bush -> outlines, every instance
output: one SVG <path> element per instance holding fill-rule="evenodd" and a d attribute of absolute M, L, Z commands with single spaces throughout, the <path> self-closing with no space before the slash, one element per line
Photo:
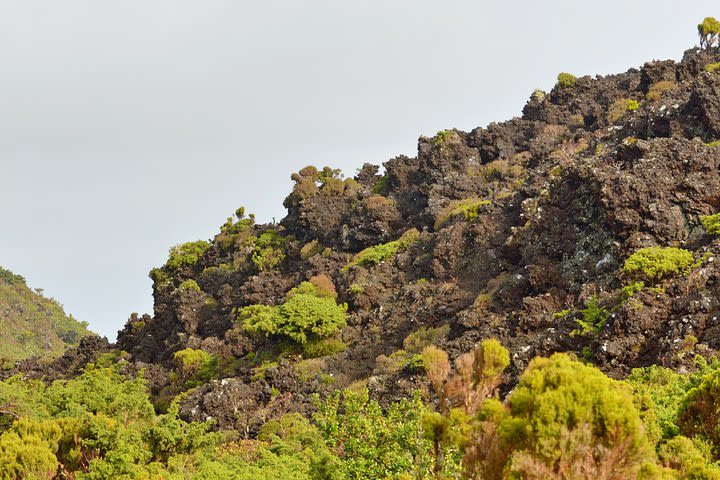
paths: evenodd
<path fill-rule="evenodd" d="M 416 331 L 406 337 L 403 342 L 403 348 L 410 353 L 420 353 L 428 346 L 436 344 L 444 337 L 448 335 L 450 329 L 450 325 L 443 325 L 436 328 L 431 328 L 421 327 Z"/>
<path fill-rule="evenodd" d="M 720 234 L 720 213 L 704 216 L 700 217 L 701 222 L 708 234 L 715 235 Z"/>
<path fill-rule="evenodd" d="M 342 340 L 329 338 L 327 339 L 316 339 L 306 342 L 303 346 L 303 355 L 307 358 L 311 359 L 334 355 L 342 352 L 347 349 L 347 345 Z"/>
<path fill-rule="evenodd" d="M 720 62 L 714 62 L 716 63 L 711 63 L 707 65 L 704 67 L 704 71 L 710 73 L 720 72 Z"/>
<path fill-rule="evenodd" d="M 563 72 L 558 74 L 557 78 L 557 82 L 559 86 L 564 87 L 571 87 L 575 85 L 578 78 L 569 73 Z"/>
<path fill-rule="evenodd" d="M 219 360 L 218 358 L 200 349 L 186 348 L 186 349 L 175 352 L 173 358 L 177 373 L 177 378 L 180 384 L 184 386 L 191 387 L 201 383 L 207 382 L 217 375 L 217 371 Z"/>
<path fill-rule="evenodd" d="M 347 304 L 338 305 L 333 298 L 321 294 L 315 285 L 309 282 L 302 282 L 299 286 L 288 292 L 284 303 L 274 307 L 262 305 L 254 305 L 242 308 L 239 313 L 238 319 L 242 324 L 243 328 L 248 334 L 258 336 L 268 336 L 279 335 L 287 337 L 300 344 L 305 344 L 308 340 L 327 337 L 337 332 L 346 325 L 346 316 Z"/>
<path fill-rule="evenodd" d="M 694 261 L 692 253 L 688 250 L 672 247 L 647 247 L 639 250 L 631 255 L 626 261 L 623 268 L 625 274 L 634 279 L 651 283 L 655 283 L 674 276 L 687 273 Z"/>
<path fill-rule="evenodd" d="M 169 257 L 164 267 L 173 274 L 185 268 L 193 267 L 210 247 L 210 244 L 206 241 L 201 240 L 194 242 L 190 242 L 178 245 L 170 249 Z"/>
<path fill-rule="evenodd" d="M 663 95 L 667 92 L 675 92 L 678 88 L 678 84 L 675 82 L 663 80 L 652 85 L 649 89 L 646 95 L 646 99 L 649 101 L 656 101 L 662 98 Z"/>
<path fill-rule="evenodd" d="M 571 335 L 577 334 L 582 335 L 586 335 L 592 333 L 599 333 L 605 325 L 610 314 L 606 307 L 598 306 L 597 298 L 594 294 L 587 303 L 586 308 L 580 311 L 582 318 L 580 319 L 576 319 L 576 323 L 579 325 L 580 329 L 572 331 Z"/>
<path fill-rule="evenodd" d="M 462 215 L 466 221 L 472 222 L 478 218 L 480 211 L 480 207 L 492 204 L 489 200 L 470 198 L 450 202 L 436 217 L 433 229 L 438 230 L 454 217 Z"/>
<path fill-rule="evenodd" d="M 418 240 L 420 234 L 418 230 L 413 228 L 407 231 L 397 240 L 367 248 L 358 253 L 353 259 L 349 266 L 358 265 L 365 267 L 370 267 L 378 264 L 393 257 L 398 253 L 406 249 Z"/>
<path fill-rule="evenodd" d="M 720 416 L 720 370 L 714 370 L 704 376 L 699 385 L 689 390 L 687 394 L 683 399 L 678 411 L 677 422 L 682 432 L 689 436 L 697 436 L 710 442 L 715 460 L 720 459 L 720 424 L 718 420 Z"/>
<path fill-rule="evenodd" d="M 320 253 L 324 250 L 324 246 L 320 242 L 316 240 L 312 240 L 301 247 L 300 252 L 300 258 L 303 260 L 307 260 Z"/>
<path fill-rule="evenodd" d="M 277 231 L 273 230 L 268 230 L 260 235 L 256 240 L 254 249 L 252 255 L 252 260 L 258 271 L 266 271 L 275 268 L 285 257 L 283 249 L 287 240 L 279 235 Z"/>
<path fill-rule="evenodd" d="M 628 99 L 620 99 L 611 104 L 608 110 L 608 121 L 611 123 L 615 123 L 619 121 L 629 112 L 635 111 L 639 108 L 639 104 L 636 100 Z"/>
<path fill-rule="evenodd" d="M 548 358 L 534 358 L 521 376 L 518 385 L 506 399 L 512 419 L 507 419 L 505 428 L 514 430 L 518 436 L 514 448 L 520 451 L 515 454 L 515 468 L 522 474 L 530 471 L 547 473 L 543 478 L 554 478 L 558 471 L 578 472 L 566 478 L 590 478 L 578 474 L 591 465 L 583 465 L 589 458 L 595 460 L 594 471 L 614 471 L 619 479 L 623 474 L 631 479 L 649 453 L 639 414 L 631 396 L 620 383 L 607 377 L 595 367 L 583 364 L 565 354 L 557 353 Z"/>

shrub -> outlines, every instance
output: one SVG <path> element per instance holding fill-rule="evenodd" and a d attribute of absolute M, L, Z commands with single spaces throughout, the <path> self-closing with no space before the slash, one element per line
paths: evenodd
<path fill-rule="evenodd" d="M 318 240 L 312 240 L 301 247 L 300 252 L 300 258 L 303 260 L 307 260 L 320 253 L 323 251 L 324 247 Z"/>
<path fill-rule="evenodd" d="M 704 71 L 710 73 L 720 72 L 720 62 L 714 62 L 716 63 L 711 63 L 707 65 L 704 67 Z"/>
<path fill-rule="evenodd" d="M 693 256 L 691 252 L 687 250 L 673 247 L 647 247 L 639 250 L 631 255 L 626 261 L 623 268 L 624 273 L 632 278 L 650 283 L 655 283 L 674 276 L 687 273 L 693 263 Z"/>
<path fill-rule="evenodd" d="M 678 410 L 678 424 L 683 433 L 689 436 L 698 436 L 710 442 L 716 460 L 720 458 L 720 424 L 718 420 L 720 416 L 720 370 L 714 370 L 704 376 L 699 385 L 689 390 Z"/>
<path fill-rule="evenodd" d="M 534 358 L 521 376 L 518 385 L 506 399 L 512 419 L 507 419 L 505 428 L 512 429 L 518 434 L 514 466 L 518 473 L 542 472 L 546 475 L 531 478 L 554 478 L 558 472 L 577 472 L 564 478 L 590 478 L 580 473 L 592 471 L 615 472 L 618 479 L 623 473 L 630 479 L 649 454 L 639 414 L 633 403 L 632 397 L 620 383 L 607 377 L 594 366 L 586 365 L 565 354 L 557 353 L 548 358 Z M 586 465 L 588 459 L 596 464 Z"/>
<path fill-rule="evenodd" d="M 700 217 L 701 222 L 708 234 L 715 235 L 720 234 L 720 213 L 704 216 Z"/>
<path fill-rule="evenodd" d="M 241 309 L 238 318 L 247 334 L 258 336 L 266 336 L 279 335 L 287 337 L 300 344 L 305 344 L 309 339 L 313 339 L 331 336 L 346 325 L 346 304 L 337 304 L 334 299 L 320 294 L 316 286 L 309 282 L 302 282 L 299 286 L 288 292 L 284 303 L 274 307 L 263 305 L 252 305 Z"/>
<path fill-rule="evenodd" d="M 201 289 L 195 280 L 189 279 L 184 281 L 179 285 L 178 289 L 183 290 L 191 290 L 198 291 L 198 292 L 202 291 Z"/>
<path fill-rule="evenodd" d="M 283 249 L 287 240 L 279 235 L 277 231 L 273 230 L 268 230 L 260 235 L 255 242 L 255 247 L 252 254 L 252 260 L 254 264 L 259 271 L 266 271 L 274 268 L 284 259 L 285 255 Z"/>
<path fill-rule="evenodd" d="M 187 348 L 174 353 L 173 360 L 176 368 L 178 381 L 181 385 L 190 386 L 194 386 L 198 383 L 207 382 L 216 376 L 219 359 L 216 357 L 200 349 Z"/>
<path fill-rule="evenodd" d="M 569 73 L 562 72 L 557 75 L 557 82 L 559 86 L 564 87 L 571 87 L 575 85 L 578 78 Z"/>
<path fill-rule="evenodd" d="M 576 319 L 576 323 L 579 325 L 580 329 L 572 331 L 570 335 L 585 335 L 591 333 L 599 333 L 606 323 L 610 313 L 605 307 L 598 306 L 597 302 L 597 298 L 594 294 L 588 302 L 585 309 L 580 311 L 582 318 L 580 319 Z"/>
<path fill-rule="evenodd" d="M 389 178 L 387 174 L 385 174 L 373 185 L 372 190 L 373 194 L 383 195 L 387 193 L 388 187 L 388 178 Z"/>
<path fill-rule="evenodd" d="M 177 272 L 182 269 L 194 266 L 211 245 L 206 241 L 201 240 L 194 242 L 190 242 L 178 245 L 170 249 L 169 257 L 165 265 L 166 269 L 173 273 Z"/>
<path fill-rule="evenodd" d="M 652 85 L 649 89 L 646 95 L 646 99 L 649 101 L 656 101 L 660 99 L 667 92 L 675 92 L 678 88 L 678 83 L 666 80 L 662 80 Z"/>
<path fill-rule="evenodd" d="M 10 271 L 0 267 L 0 281 L 13 285 L 14 284 L 25 284 L 25 280 L 22 276 L 14 274 Z"/>
<path fill-rule="evenodd" d="M 488 200 L 473 198 L 456 200 L 449 203 L 436 217 L 434 225 L 434 229 L 437 230 L 441 228 L 453 217 L 462 215 L 467 221 L 472 222 L 478 218 L 480 211 L 480 207 L 491 204 L 492 203 Z"/>
<path fill-rule="evenodd" d="M 329 338 L 327 339 L 316 339 L 306 342 L 303 346 L 303 355 L 307 358 L 317 358 L 334 355 L 342 352 L 347 349 L 347 345 L 342 341 L 338 339 Z"/>
<path fill-rule="evenodd" d="M 365 267 L 371 267 L 393 257 L 398 253 L 406 249 L 411 245 L 416 242 L 419 237 L 419 231 L 413 228 L 407 231 L 397 240 L 367 248 L 358 253 L 353 259 L 350 265 L 359 265 Z"/>
<path fill-rule="evenodd" d="M 331 278 L 327 275 L 323 274 L 319 274 L 314 276 L 309 279 L 309 282 L 316 287 L 316 294 L 321 297 L 325 297 L 335 299 L 337 298 L 337 294 L 334 283 Z"/>
<path fill-rule="evenodd" d="M 629 112 L 637 110 L 639 108 L 639 104 L 637 101 L 630 99 L 620 99 L 611 104 L 608 110 L 608 121 L 611 123 L 615 123 L 619 121 Z"/>
<path fill-rule="evenodd" d="M 450 325 L 443 325 L 436 328 L 431 328 L 421 327 L 417 330 L 406 337 L 403 342 L 403 348 L 410 353 L 420 353 L 428 346 L 438 343 L 440 339 L 448 335 L 450 329 Z"/>

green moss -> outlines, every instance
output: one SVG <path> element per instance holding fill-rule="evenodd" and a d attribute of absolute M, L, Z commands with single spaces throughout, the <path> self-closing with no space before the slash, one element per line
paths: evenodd
<path fill-rule="evenodd" d="M 634 279 L 651 283 L 656 283 L 664 279 L 670 278 L 674 276 L 687 273 L 693 263 L 693 256 L 690 251 L 673 247 L 647 247 L 639 250 L 631 255 L 626 261 L 623 268 L 624 273 L 629 277 Z"/>
<path fill-rule="evenodd" d="M 716 140 L 716 141 L 709 142 L 704 145 L 707 147 L 712 147 L 710 148 L 719 147 L 720 145 L 720 140 Z"/>
<path fill-rule="evenodd" d="M 353 283 L 355 284 L 350 285 L 349 290 L 350 295 L 356 296 L 356 295 L 364 293 L 365 289 L 364 285 L 357 283 Z"/>
<path fill-rule="evenodd" d="M 457 136 L 457 133 L 451 130 L 443 130 L 437 132 L 435 138 L 434 143 L 436 147 L 438 147 L 448 143 L 453 137 Z"/>
<path fill-rule="evenodd" d="M 557 75 L 557 83 L 559 86 L 567 88 L 575 85 L 577 81 L 577 77 L 569 73 L 562 72 Z"/>

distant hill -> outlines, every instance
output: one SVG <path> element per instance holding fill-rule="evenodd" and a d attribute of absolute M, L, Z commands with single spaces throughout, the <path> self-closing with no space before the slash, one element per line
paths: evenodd
<path fill-rule="evenodd" d="M 0 267 L 0 362 L 10 362 L 35 355 L 52 356 L 60 356 L 68 346 L 76 346 L 81 337 L 95 334 L 87 329 L 87 322 L 81 322 L 66 314 L 58 302 L 42 295 L 40 290 L 34 291 L 27 286 L 24 278 Z"/>

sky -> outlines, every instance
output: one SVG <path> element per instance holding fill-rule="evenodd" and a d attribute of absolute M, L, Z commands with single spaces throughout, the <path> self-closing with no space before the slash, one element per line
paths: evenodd
<path fill-rule="evenodd" d="M 112 340 L 132 312 L 153 313 L 149 270 L 164 263 L 171 245 L 215 236 L 224 220 L 242 205 L 264 222 L 284 217 L 283 199 L 291 189 L 290 174 L 308 164 L 341 168 L 349 177 L 365 162 L 380 164 L 400 154 L 414 156 L 418 137 L 449 128 L 469 129 L 518 116 L 534 88 L 551 89 L 560 70 L 580 75 L 616 73 L 654 59 L 680 59 L 684 50 L 697 44 L 696 25 L 706 16 L 720 17 L 718 1 L 647 0 L 587 2 L 559 0 L 501 2 L 481 0 L 254 1 L 234 0 L 0 0 L 0 265 L 26 277 L 30 287 L 39 287 L 97 332 Z"/>

